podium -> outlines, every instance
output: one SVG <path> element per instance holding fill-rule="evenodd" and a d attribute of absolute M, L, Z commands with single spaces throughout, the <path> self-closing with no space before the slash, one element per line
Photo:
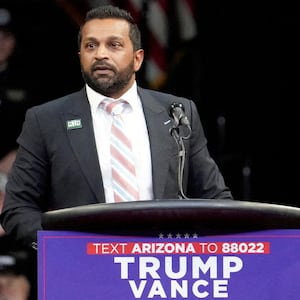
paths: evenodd
<path fill-rule="evenodd" d="M 170 231 L 174 232 L 183 231 L 192 232 L 196 231 L 200 234 L 223 234 L 271 229 L 296 229 L 300 228 L 300 208 L 274 204 L 231 200 L 207 200 L 203 199 L 195 200 L 173 200 L 141 201 L 123 203 L 103 204 L 95 204 L 51 211 L 44 214 L 42 220 L 44 230 L 62 230 L 81 231 L 128 235 L 157 236 L 158 233 Z"/>
<path fill-rule="evenodd" d="M 46 212 L 42 217 L 43 231 L 39 232 L 38 258 L 39 268 L 39 299 L 126 299 L 236 299 L 251 300 L 255 299 L 276 300 L 297 299 L 300 289 L 297 279 L 300 275 L 300 208 L 275 204 L 230 200 L 208 200 L 204 199 L 186 200 L 169 199 L 110 204 L 95 204 Z"/>

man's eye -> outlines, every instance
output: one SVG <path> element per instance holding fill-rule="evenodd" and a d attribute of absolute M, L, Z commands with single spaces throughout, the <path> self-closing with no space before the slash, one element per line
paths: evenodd
<path fill-rule="evenodd" d="M 121 47 L 121 43 L 117 42 L 111 42 L 111 47 L 116 48 L 117 48 Z"/>
<path fill-rule="evenodd" d="M 95 43 L 87 43 L 86 46 L 87 49 L 94 49 L 96 47 Z"/>

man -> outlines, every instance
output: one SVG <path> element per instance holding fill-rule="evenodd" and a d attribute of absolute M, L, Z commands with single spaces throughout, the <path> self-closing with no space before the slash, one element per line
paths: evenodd
<path fill-rule="evenodd" d="M 27 244 L 35 242 L 37 231 L 42 229 L 41 222 L 42 213 L 51 209 L 57 209 L 104 202 L 110 203 L 115 201 L 114 172 L 110 159 L 113 155 L 110 151 L 110 132 L 114 118 L 103 109 L 107 100 L 114 101 L 121 99 L 130 103 L 122 117 L 131 140 L 138 191 L 139 200 L 166 199 L 178 198 L 178 146 L 170 133 L 175 121 L 170 117 L 169 112 L 172 102 L 181 103 L 190 122 L 191 131 L 190 138 L 185 140 L 186 161 L 183 179 L 183 191 L 189 198 L 232 199 L 232 195 L 226 186 L 217 166 L 209 154 L 206 140 L 195 104 L 190 100 L 137 87 L 135 73 L 140 69 L 144 55 L 141 45 L 140 33 L 132 18 L 127 12 L 112 6 L 102 6 L 88 12 L 86 19 L 79 32 L 79 54 L 83 77 L 86 83 L 85 87 L 80 91 L 28 110 L 22 132 L 18 139 L 19 149 L 7 186 L 5 203 L 1 217 L 3 226 L 7 233 Z"/>

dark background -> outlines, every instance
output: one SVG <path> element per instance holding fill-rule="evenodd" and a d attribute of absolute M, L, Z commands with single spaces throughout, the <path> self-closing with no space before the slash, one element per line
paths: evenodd
<path fill-rule="evenodd" d="M 211 153 L 218 163 L 236 199 L 299 205 L 296 195 L 296 188 L 299 183 L 298 151 L 295 146 L 299 137 L 296 104 L 299 94 L 297 87 L 299 80 L 298 68 L 299 62 L 299 15 L 296 9 L 286 2 L 284 6 L 276 2 L 256 1 L 217 1 L 196 1 L 195 15 L 198 27 L 198 34 L 196 38 L 186 43 L 176 43 L 173 36 L 170 58 L 178 52 L 182 53 L 180 61 L 175 64 L 170 59 L 168 80 L 162 90 L 193 99 L 197 104 L 209 143 Z M 18 51 L 23 60 L 35 94 L 34 103 L 38 104 L 81 88 L 83 83 L 81 77 L 77 52 L 77 42 L 78 22 L 89 6 L 86 1 L 70 1 L 76 9 L 67 11 L 63 1 L 39 0 L 10 0 L 18 36 Z M 142 71 L 138 78 L 140 84 L 147 87 Z M 125 1 L 115 1 L 122 7 Z"/>

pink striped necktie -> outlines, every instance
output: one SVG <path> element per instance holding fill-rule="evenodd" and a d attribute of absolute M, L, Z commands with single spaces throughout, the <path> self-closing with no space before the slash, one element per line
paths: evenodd
<path fill-rule="evenodd" d="M 136 174 L 131 142 L 125 131 L 123 120 L 121 115 L 127 107 L 131 107 L 129 103 L 123 100 L 104 99 L 101 103 L 101 107 L 108 113 L 112 115 L 111 138 L 110 147 L 112 175 L 112 182 L 115 202 L 124 202 L 138 200 L 139 198 L 138 188 Z"/>

